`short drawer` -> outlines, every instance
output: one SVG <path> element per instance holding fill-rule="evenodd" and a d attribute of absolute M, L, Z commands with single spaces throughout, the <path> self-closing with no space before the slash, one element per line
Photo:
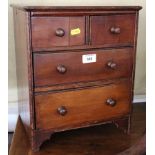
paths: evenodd
<path fill-rule="evenodd" d="M 76 46 L 85 44 L 85 17 L 81 16 L 83 17 L 32 17 L 32 22 L 31 20 L 32 28 L 32 46 L 34 50 L 37 49 L 41 48 L 42 49 L 64 46 L 72 46 L 76 45 Z"/>
<path fill-rule="evenodd" d="M 131 87 L 129 82 L 120 82 L 120 83 L 108 85 L 107 86 L 90 88 L 80 90 L 68 91 L 53 93 L 46 93 L 40 94 L 35 96 L 36 118 L 36 127 L 39 129 L 54 129 L 54 130 L 62 128 L 64 129 L 68 127 L 73 128 L 83 124 L 94 123 L 102 121 L 106 121 L 129 114 L 130 110 L 131 98 Z"/>
<path fill-rule="evenodd" d="M 39 54 L 35 53 L 34 56 L 34 82 L 36 87 L 41 86 L 47 86 L 59 84 L 62 84 L 78 82 L 85 82 L 105 79 L 106 80 L 112 79 L 116 78 L 129 77 L 132 75 L 132 64 L 133 59 L 132 57 L 133 53 L 132 52 L 132 48 L 127 48 L 125 49 L 121 49 L 103 50 L 74 52 L 54 53 L 45 53 Z"/>
<path fill-rule="evenodd" d="M 118 44 L 125 45 L 132 45 L 134 44 L 135 32 L 135 20 L 136 22 L 135 14 L 131 14 L 129 15 L 114 15 L 96 16 L 92 16 L 91 19 L 91 44 L 94 45 L 105 45 L 114 46 Z"/>

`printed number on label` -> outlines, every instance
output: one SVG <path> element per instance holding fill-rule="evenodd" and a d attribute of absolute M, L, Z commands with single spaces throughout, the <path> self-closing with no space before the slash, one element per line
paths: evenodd
<path fill-rule="evenodd" d="M 91 63 L 96 62 L 96 54 L 89 54 L 85 55 L 82 55 L 82 63 Z"/>

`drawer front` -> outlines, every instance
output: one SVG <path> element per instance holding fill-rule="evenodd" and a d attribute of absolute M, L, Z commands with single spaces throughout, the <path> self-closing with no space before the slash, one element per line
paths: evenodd
<path fill-rule="evenodd" d="M 92 16 L 91 19 L 91 44 L 94 45 L 106 45 L 104 44 L 115 46 L 113 45 L 121 44 L 132 45 L 134 44 L 135 30 L 135 15 L 133 14 L 129 14 L 131 15 L 118 15 L 100 16 Z"/>
<path fill-rule="evenodd" d="M 130 77 L 132 74 L 132 57 L 133 53 L 131 48 L 128 48 L 124 49 L 103 50 L 93 51 L 76 52 L 56 53 L 52 53 L 34 54 L 34 82 L 36 87 L 41 86 L 48 86 L 52 85 L 69 83 L 78 82 L 85 82 L 98 80 L 105 79 L 105 80 L 124 77 Z M 87 58 L 89 62 L 84 62 L 86 61 Z"/>
<path fill-rule="evenodd" d="M 68 127 L 74 127 L 79 125 L 93 123 L 103 121 L 107 121 L 114 118 L 122 116 L 129 113 L 130 111 L 131 96 L 130 91 L 130 83 L 122 82 L 118 84 L 114 84 L 106 86 L 86 89 L 80 90 L 62 92 L 54 93 L 41 94 L 35 96 L 36 112 L 36 127 L 40 129 L 57 129 L 62 128 L 64 129 Z"/>
<path fill-rule="evenodd" d="M 32 26 L 32 45 L 34 50 L 39 48 L 43 48 L 43 49 L 55 47 L 64 46 L 81 45 L 85 44 L 85 17 L 32 17 L 32 22 L 31 20 Z"/>

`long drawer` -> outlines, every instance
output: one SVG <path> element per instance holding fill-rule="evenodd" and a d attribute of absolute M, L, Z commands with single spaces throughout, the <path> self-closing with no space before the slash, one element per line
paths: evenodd
<path fill-rule="evenodd" d="M 69 91 L 50 93 L 45 93 L 39 94 L 35 96 L 36 118 L 36 127 L 39 129 L 53 129 L 55 130 L 63 128 L 64 129 L 68 127 L 72 127 L 84 124 L 102 121 L 107 121 L 113 118 L 117 119 L 116 118 L 127 114 L 130 112 L 131 94 L 131 86 L 129 81 L 124 81 L 105 86 L 100 87 L 96 87 L 79 90 Z"/>
<path fill-rule="evenodd" d="M 47 86 L 59 84 L 78 82 L 85 82 L 99 80 L 103 79 L 107 80 L 116 78 L 129 77 L 132 75 L 132 67 L 133 61 L 132 54 L 133 56 L 132 49 L 133 48 L 126 48 L 124 49 L 100 50 L 87 51 L 75 52 L 55 53 L 39 54 L 34 54 L 34 79 L 35 85 L 36 87 L 41 86 Z"/>

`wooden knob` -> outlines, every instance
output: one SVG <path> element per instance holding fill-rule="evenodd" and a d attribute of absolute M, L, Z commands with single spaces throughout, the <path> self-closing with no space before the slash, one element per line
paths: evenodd
<path fill-rule="evenodd" d="M 66 73 L 67 69 L 64 65 L 58 65 L 57 67 L 57 71 L 62 74 Z"/>
<path fill-rule="evenodd" d="M 111 61 L 110 60 L 107 64 L 108 67 L 112 69 L 116 69 L 117 64 L 115 62 Z"/>
<path fill-rule="evenodd" d="M 110 98 L 106 100 L 106 104 L 110 106 L 115 106 L 116 104 L 116 100 L 115 100 L 111 98 Z"/>
<path fill-rule="evenodd" d="M 120 34 L 121 30 L 119 27 L 111 27 L 110 32 L 114 34 Z"/>
<path fill-rule="evenodd" d="M 57 37 L 58 36 L 59 37 L 63 37 L 65 34 L 65 32 L 62 28 L 58 28 L 55 33 Z"/>
<path fill-rule="evenodd" d="M 67 110 L 65 106 L 62 106 L 58 108 L 57 111 L 59 114 L 63 116 L 67 114 Z"/>

